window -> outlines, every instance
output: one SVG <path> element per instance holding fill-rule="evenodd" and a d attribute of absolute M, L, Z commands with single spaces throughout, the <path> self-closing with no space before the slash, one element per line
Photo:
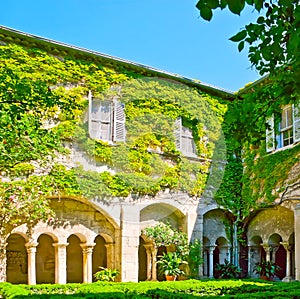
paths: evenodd
<path fill-rule="evenodd" d="M 266 149 L 268 153 L 276 149 L 283 148 L 292 144 L 300 141 L 300 107 L 296 105 L 289 105 L 282 108 L 280 119 L 278 124 L 278 128 L 279 129 L 275 130 L 274 121 L 274 116 L 270 117 L 267 121 L 266 140 Z"/>
<path fill-rule="evenodd" d="M 89 93 L 89 134 L 91 138 L 109 142 L 125 141 L 125 137 L 126 133 L 125 128 L 125 121 L 124 104 L 117 101 L 118 100 L 109 101 L 105 101 L 98 99 L 92 98 L 91 93 Z"/>
<path fill-rule="evenodd" d="M 175 122 L 175 128 L 174 132 L 175 138 L 176 148 L 180 151 L 181 151 L 183 155 L 195 157 L 196 155 L 196 148 L 195 143 L 193 139 L 192 132 L 192 130 L 183 126 L 182 125 L 182 120 L 181 118 L 177 118 Z"/>

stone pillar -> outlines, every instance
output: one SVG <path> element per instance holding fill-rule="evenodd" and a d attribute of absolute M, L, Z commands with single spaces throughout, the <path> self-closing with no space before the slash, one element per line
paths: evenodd
<path fill-rule="evenodd" d="M 147 265 L 147 280 L 151 280 L 152 278 L 152 270 L 153 260 L 152 256 L 153 246 L 150 244 L 144 244 L 144 248 L 146 249 Z"/>
<path fill-rule="evenodd" d="M 294 211 L 294 222 L 295 240 L 295 278 L 296 280 L 300 280 L 300 204 L 297 204 Z"/>
<path fill-rule="evenodd" d="M 266 261 L 271 261 L 271 253 L 272 249 L 271 246 L 268 245 L 270 244 L 264 243 L 262 244 L 261 244 L 264 249 L 266 253 Z"/>
<path fill-rule="evenodd" d="M 156 265 L 157 257 L 157 250 L 155 247 L 152 251 L 151 258 L 152 256 L 151 263 L 151 276 L 153 277 L 150 279 L 156 281 L 157 279 L 157 269 Z"/>
<path fill-rule="evenodd" d="M 96 244 L 94 243 L 90 244 L 80 244 L 83 254 L 83 283 L 91 283 L 92 281 L 92 255 L 93 249 Z"/>
<path fill-rule="evenodd" d="M 38 243 L 26 243 L 25 245 L 27 250 L 28 258 L 28 284 L 31 285 L 35 285 L 36 283 L 36 252 Z"/>
<path fill-rule="evenodd" d="M 215 248 L 215 246 L 210 246 L 209 249 L 209 278 L 213 278 L 214 277 L 213 275 L 214 265 L 213 260 L 213 256 Z"/>
<path fill-rule="evenodd" d="M 68 244 L 69 243 L 54 243 L 53 245 L 55 249 L 55 283 L 58 284 L 66 284 L 67 282 L 67 270 L 66 272 L 67 267 L 66 258 L 67 260 L 66 253 L 66 248 Z"/>
<path fill-rule="evenodd" d="M 248 273 L 249 277 L 258 277 L 258 274 L 254 274 L 253 272 L 254 272 L 253 270 L 255 263 L 259 262 L 261 258 L 259 254 L 260 249 L 259 245 L 248 245 Z"/>
<path fill-rule="evenodd" d="M 121 231 L 121 268 L 121 280 L 125 282 L 130 281 L 134 282 L 138 282 L 138 277 L 139 261 L 138 252 L 140 232 L 140 218 L 139 211 L 132 203 L 125 204 L 121 209 L 121 213 L 120 217 L 121 221 L 120 225 Z"/>
<path fill-rule="evenodd" d="M 284 280 L 282 281 L 289 282 L 292 280 L 291 273 L 291 248 L 288 242 L 281 242 L 280 244 L 285 248 L 286 252 L 286 276 L 282 279 Z"/>
<path fill-rule="evenodd" d="M 106 243 L 105 245 L 106 249 L 107 263 L 107 268 L 113 269 L 115 268 L 114 255 L 115 257 L 114 247 L 114 243 Z"/>

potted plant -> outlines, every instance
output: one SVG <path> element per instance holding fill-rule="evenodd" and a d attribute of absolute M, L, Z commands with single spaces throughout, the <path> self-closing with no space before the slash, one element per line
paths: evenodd
<path fill-rule="evenodd" d="M 216 264 L 216 268 L 215 269 L 218 277 L 221 278 L 227 279 L 236 278 L 239 276 L 240 272 L 239 268 L 230 262 L 226 259 L 225 260 L 224 264 Z"/>
<path fill-rule="evenodd" d="M 261 279 L 268 280 L 269 280 L 276 275 L 276 274 L 281 268 L 273 262 L 271 261 L 264 261 L 260 262 L 257 262 L 254 267 L 253 271 L 257 274 L 259 274 Z"/>
<path fill-rule="evenodd" d="M 181 265 L 186 264 L 187 264 L 187 262 L 183 260 L 181 256 L 176 252 L 169 252 L 167 253 L 163 253 L 163 254 L 157 262 L 161 271 L 165 274 L 166 278 L 166 280 L 176 280 L 177 277 L 184 274 L 184 272 L 180 267 Z"/>

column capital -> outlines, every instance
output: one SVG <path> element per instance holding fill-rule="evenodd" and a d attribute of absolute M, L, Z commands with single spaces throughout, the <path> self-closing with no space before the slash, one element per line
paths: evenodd
<path fill-rule="evenodd" d="M 271 252 L 272 251 L 272 247 L 267 243 L 262 243 L 261 245 L 264 249 L 266 252 Z"/>
<path fill-rule="evenodd" d="M 280 243 L 284 248 L 286 251 L 290 251 L 291 249 L 291 244 L 290 246 L 289 242 L 280 242 Z"/>
<path fill-rule="evenodd" d="M 61 248 L 65 248 L 70 244 L 68 243 L 54 243 L 52 244 L 54 247 Z"/>
<path fill-rule="evenodd" d="M 37 242 L 29 242 L 25 244 L 26 249 L 28 253 L 35 253 L 37 248 L 38 244 Z"/>
<path fill-rule="evenodd" d="M 93 249 L 96 244 L 97 243 L 82 243 L 84 244 L 80 244 L 80 245 L 82 249 L 83 253 L 91 254 L 93 251 Z"/>

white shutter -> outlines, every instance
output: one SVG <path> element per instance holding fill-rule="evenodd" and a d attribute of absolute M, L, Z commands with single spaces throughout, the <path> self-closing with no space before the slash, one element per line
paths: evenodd
<path fill-rule="evenodd" d="M 300 106 L 299 104 L 295 104 L 294 106 L 293 104 L 293 132 L 294 142 L 296 142 L 300 141 Z"/>
<path fill-rule="evenodd" d="M 125 141 L 126 132 L 125 127 L 125 105 L 116 101 L 114 103 L 114 130 L 113 141 L 117 142 L 120 141 Z"/>
<path fill-rule="evenodd" d="M 100 135 L 99 139 L 105 141 L 112 141 L 112 102 L 105 101 L 101 101 L 100 104 L 99 115 L 100 113 L 100 120 L 101 124 L 100 127 L 100 131 L 99 135 Z"/>
<path fill-rule="evenodd" d="M 176 119 L 174 125 L 174 131 L 175 141 L 176 149 L 180 151 L 182 150 L 182 121 L 181 117 L 180 117 Z"/>
<path fill-rule="evenodd" d="M 266 122 L 266 127 L 267 125 L 266 132 L 266 151 L 269 152 L 273 151 L 275 148 L 275 140 L 274 123 L 274 115 L 273 115 L 267 119 Z"/>

